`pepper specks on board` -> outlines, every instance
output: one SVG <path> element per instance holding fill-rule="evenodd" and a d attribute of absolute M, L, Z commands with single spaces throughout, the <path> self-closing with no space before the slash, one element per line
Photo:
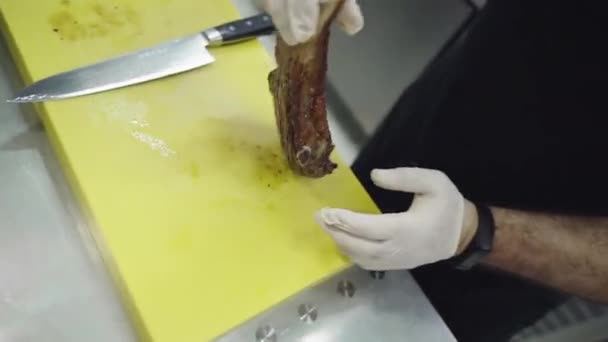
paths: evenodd
<path fill-rule="evenodd" d="M 121 30 L 133 34 L 139 34 L 141 30 L 140 20 L 138 14 L 130 7 L 123 5 L 119 6 L 97 1 L 91 2 L 86 1 L 76 4 L 69 0 L 62 0 L 58 10 L 49 16 L 49 23 L 51 28 L 58 36 L 60 40 L 75 41 L 104 37 L 113 32 Z"/>
<path fill-rule="evenodd" d="M 288 163 L 282 152 L 280 144 L 277 138 L 277 133 L 272 125 L 267 125 L 241 118 L 216 118 L 208 117 L 200 121 L 200 126 L 193 126 L 188 128 L 198 133 L 192 135 L 197 137 L 176 148 L 183 150 L 195 150 L 197 158 L 185 161 L 181 166 L 184 176 L 197 179 L 203 185 L 207 182 L 214 182 L 208 177 L 207 169 L 212 170 L 208 165 L 220 165 L 225 173 L 237 180 L 242 180 L 247 184 L 272 192 L 276 191 L 295 179 L 296 175 L 290 171 Z M 192 172 L 192 165 L 197 165 L 197 172 Z"/>

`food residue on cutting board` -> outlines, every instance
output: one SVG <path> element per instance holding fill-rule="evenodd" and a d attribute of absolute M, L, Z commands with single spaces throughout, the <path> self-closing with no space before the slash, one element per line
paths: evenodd
<path fill-rule="evenodd" d="M 243 117 L 233 118 L 218 118 L 201 115 L 201 120 L 195 125 L 184 129 L 184 136 L 192 137 L 184 141 L 176 143 L 177 158 L 181 158 L 179 151 L 183 149 L 197 151 L 192 155 L 196 157 L 185 161 L 182 167 L 184 173 L 195 179 L 207 179 L 207 169 L 214 170 L 210 165 L 221 165 L 225 173 L 239 179 L 250 179 L 249 183 L 270 191 L 278 190 L 284 185 L 294 180 L 295 176 L 290 170 L 280 146 L 276 140 L 276 132 L 272 126 L 263 125 Z M 197 134 L 187 134 L 187 130 L 191 130 Z"/>
<path fill-rule="evenodd" d="M 159 152 L 161 156 L 166 157 L 170 156 L 175 154 L 175 151 L 170 148 L 162 139 L 157 138 L 145 133 L 138 131 L 134 131 L 130 134 L 137 140 L 140 141 L 150 147 L 151 149 Z"/>
<path fill-rule="evenodd" d="M 121 30 L 126 30 L 130 31 L 134 34 L 140 34 L 141 30 L 140 20 L 137 12 L 127 5 L 95 1 L 79 1 L 77 4 L 70 0 L 62 0 L 59 5 L 57 11 L 50 15 L 49 20 L 49 24 L 52 31 L 55 32 L 60 40 L 76 41 L 86 39 L 92 39 L 105 36 L 114 31 Z"/>

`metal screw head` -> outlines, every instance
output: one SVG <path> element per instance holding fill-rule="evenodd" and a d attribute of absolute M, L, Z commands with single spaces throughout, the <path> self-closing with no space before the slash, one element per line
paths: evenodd
<path fill-rule="evenodd" d="M 341 280 L 338 284 L 337 289 L 338 293 L 345 297 L 353 297 L 355 292 L 355 288 L 352 282 L 345 280 Z"/>
<path fill-rule="evenodd" d="M 260 326 L 256 331 L 255 336 L 257 341 L 260 342 L 275 342 L 277 341 L 277 337 L 275 329 L 268 325 L 263 325 L 265 326 Z"/>
<path fill-rule="evenodd" d="M 371 271 L 369 272 L 372 278 L 377 279 L 383 279 L 385 275 L 385 271 Z"/>
<path fill-rule="evenodd" d="M 298 308 L 298 312 L 300 319 L 301 320 L 307 323 L 311 323 L 315 321 L 317 318 L 318 312 L 317 314 L 317 309 L 313 305 L 305 304 L 300 304 Z"/>

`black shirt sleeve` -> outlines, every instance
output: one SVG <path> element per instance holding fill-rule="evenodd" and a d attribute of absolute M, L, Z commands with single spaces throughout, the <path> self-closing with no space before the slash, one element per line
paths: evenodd
<path fill-rule="evenodd" d="M 386 212 L 404 210 L 409 204 L 410 196 L 376 189 L 369 180 L 369 172 L 376 167 L 393 167 L 413 165 L 439 169 L 445 172 L 469 199 L 512 208 L 599 215 L 608 214 L 608 164 L 605 160 L 608 146 L 608 106 L 607 102 L 608 58 L 605 35 L 608 25 L 608 7 L 597 1 L 557 1 L 495 0 L 489 2 L 462 40 L 440 60 L 435 63 L 408 89 L 362 152 L 353 168 L 382 209 Z"/>

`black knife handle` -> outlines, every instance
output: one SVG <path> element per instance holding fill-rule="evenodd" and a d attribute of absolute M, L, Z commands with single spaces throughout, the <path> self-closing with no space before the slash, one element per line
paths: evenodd
<path fill-rule="evenodd" d="M 237 42 L 242 40 L 254 38 L 258 36 L 272 34 L 275 30 L 271 17 L 267 14 L 259 14 L 257 15 L 237 20 L 223 24 L 207 30 L 203 32 L 209 41 L 209 45 L 222 45 Z"/>

